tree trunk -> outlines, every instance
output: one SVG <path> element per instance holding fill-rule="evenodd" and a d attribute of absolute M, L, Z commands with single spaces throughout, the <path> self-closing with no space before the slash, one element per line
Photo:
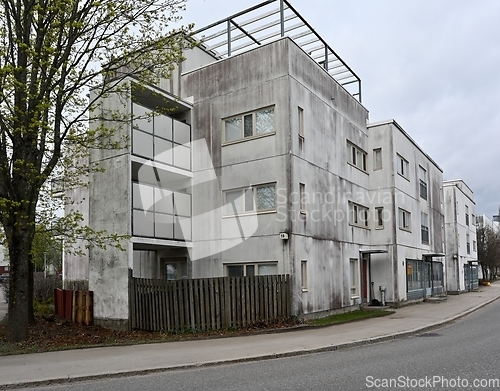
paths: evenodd
<path fill-rule="evenodd" d="M 10 272 L 9 302 L 8 307 L 8 325 L 7 340 L 10 342 L 19 342 L 28 339 L 28 326 L 30 319 L 30 303 L 32 306 L 32 298 L 30 301 L 30 248 L 31 244 L 30 235 L 30 228 L 24 229 L 17 227 L 12 230 L 12 235 L 9 240 Z"/>

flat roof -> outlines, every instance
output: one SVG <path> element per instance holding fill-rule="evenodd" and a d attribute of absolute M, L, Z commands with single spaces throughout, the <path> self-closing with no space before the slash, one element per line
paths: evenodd
<path fill-rule="evenodd" d="M 352 70 L 291 5 L 287 0 L 268 0 L 245 10 L 195 31 L 191 36 L 201 43 L 200 47 L 218 59 L 222 59 L 248 51 L 264 44 L 286 36 L 290 38 L 299 46 L 315 61 L 320 65 L 340 84 L 354 97 L 361 103 L 361 80 Z"/>
<path fill-rule="evenodd" d="M 390 120 L 386 120 L 367 124 L 367 128 L 385 125 L 389 125 L 391 124 L 398 128 L 401 132 L 424 156 L 442 172 L 444 172 L 443 171 L 439 165 L 417 144 L 415 140 L 413 140 L 411 136 L 393 119 L 388 119 Z"/>

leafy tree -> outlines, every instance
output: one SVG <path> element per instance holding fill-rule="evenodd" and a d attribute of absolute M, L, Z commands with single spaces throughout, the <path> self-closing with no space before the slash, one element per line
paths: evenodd
<path fill-rule="evenodd" d="M 32 253 L 37 224 L 50 225 L 54 218 L 51 214 L 53 208 L 42 205 L 51 203 L 48 194 L 48 180 L 68 169 L 68 163 L 83 159 L 88 148 L 119 148 L 117 144 L 103 142 L 110 139 L 111 130 L 101 128 L 91 131 L 87 128 L 91 113 L 99 114 L 99 110 L 93 110 L 99 98 L 112 93 L 124 94 L 127 90 L 119 80 L 126 80 L 132 74 L 138 85 L 155 82 L 159 78 L 168 78 L 171 71 L 182 58 L 182 50 L 188 44 L 185 35 L 189 28 L 182 28 L 168 35 L 171 23 L 181 18 L 177 15 L 185 6 L 185 0 L 0 0 L 0 135 L 0 221 L 4 231 L 10 259 L 10 285 L 9 290 L 8 341 L 24 341 L 28 336 L 28 324 L 30 316 L 30 288 L 33 278 Z M 99 245 L 105 245 L 107 240 L 118 239 L 111 234 L 107 236 L 80 226 L 81 216 L 75 215 L 57 221 L 55 229 L 62 235 L 89 237 Z M 69 178 L 80 178 L 69 174 Z"/>
<path fill-rule="evenodd" d="M 55 236 L 52 230 L 44 225 L 37 225 L 35 231 L 31 254 L 32 256 L 32 261 L 35 271 L 43 271 L 50 274 L 52 271 L 59 272 L 62 266 L 62 251 L 63 251 L 61 238 Z"/>
<path fill-rule="evenodd" d="M 492 276 L 500 266 L 500 232 L 487 225 L 478 227 L 476 232 L 477 240 L 478 260 L 481 266 L 483 273 L 483 277 L 487 280 L 491 278 Z"/>

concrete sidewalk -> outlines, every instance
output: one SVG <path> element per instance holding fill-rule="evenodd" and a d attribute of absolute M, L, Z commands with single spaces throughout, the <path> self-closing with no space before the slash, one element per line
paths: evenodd
<path fill-rule="evenodd" d="M 449 297 L 446 301 L 435 303 L 421 303 L 397 309 L 394 315 L 346 324 L 321 328 L 307 328 L 286 332 L 204 340 L 86 349 L 0 357 L 0 388 L 18 385 L 39 384 L 57 381 L 95 378 L 112 375 L 144 373 L 169 369 L 194 367 L 229 362 L 245 361 L 294 355 L 338 349 L 344 347 L 376 342 L 412 334 L 442 325 L 474 311 L 500 297 L 500 284 L 494 284 L 489 287 L 480 287 L 479 291 Z"/>

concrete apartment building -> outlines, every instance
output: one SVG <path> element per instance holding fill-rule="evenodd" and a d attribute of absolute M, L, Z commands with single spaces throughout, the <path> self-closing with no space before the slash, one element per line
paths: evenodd
<path fill-rule="evenodd" d="M 372 231 L 372 244 L 386 249 L 388 253 L 372 254 L 373 282 L 381 281 L 380 285 L 386 286 L 386 295 L 388 300 L 395 303 L 402 301 L 422 298 L 441 293 L 445 291 L 444 249 L 442 199 L 442 190 L 443 172 L 433 159 L 423 151 L 403 128 L 395 120 L 368 124 L 369 142 L 369 150 L 373 157 L 373 172 L 370 172 L 370 188 L 372 192 L 373 207 L 377 220 Z"/>
<path fill-rule="evenodd" d="M 199 32 L 207 38 L 202 45 L 189 51 L 172 78 L 142 90 L 131 88 L 129 99 L 104 98 L 99 108 L 103 114 L 117 111 L 132 118 L 128 123 L 103 122 L 117 129 L 115 137 L 130 136 L 131 144 L 126 150 L 92 150 L 89 163 L 99 162 L 105 171 L 89 175 L 90 188 L 73 190 L 73 195 L 83 201 L 79 206 L 93 228 L 131 236 L 125 250 L 90 248 L 88 257 L 65 256 L 64 279 L 88 279 L 95 296 L 94 316 L 100 324 L 124 324 L 128 318 L 128 276 L 169 279 L 282 274 L 292 275 L 293 314 L 300 315 L 347 308 L 376 299 L 396 303 L 444 292 L 442 186 L 442 170 L 395 121 L 367 125 L 369 112 L 361 103 L 360 79 L 287 2 L 283 0 L 242 12 Z M 169 108 L 169 115 L 152 112 L 157 108 Z M 300 27 L 286 27 L 298 21 Z M 267 16 L 255 17 L 257 10 Z M 270 24 L 279 30 L 270 33 Z"/>
<path fill-rule="evenodd" d="M 473 197 L 473 191 L 461 180 L 448 180 L 443 183 L 445 223 L 446 247 L 447 289 L 450 293 L 458 293 L 471 290 L 477 288 L 478 268 L 475 203 Z"/>

